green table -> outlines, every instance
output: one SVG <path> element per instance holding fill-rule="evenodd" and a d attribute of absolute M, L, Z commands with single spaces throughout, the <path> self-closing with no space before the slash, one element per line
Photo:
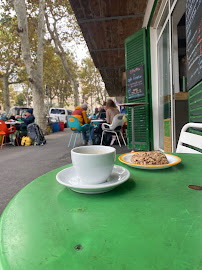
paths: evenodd
<path fill-rule="evenodd" d="M 0 226 L 1 235 L 0 250 L 0 270 L 36 270 L 41 269 L 53 270 L 68 269 L 89 270 L 93 269 L 100 270 L 202 270 L 202 191 L 193 190 L 188 188 L 188 184 L 202 185 L 202 174 L 201 170 L 202 154 L 178 154 L 182 159 L 182 163 L 168 169 L 155 171 L 150 171 L 130 168 L 123 165 L 131 171 L 131 177 L 126 183 L 107 193 L 92 195 L 76 193 L 58 183 L 55 178 L 56 174 L 63 168 L 59 168 L 44 175 L 35 180 L 18 193 L 6 208 L 2 216 Z M 121 165 L 118 160 L 116 164 Z"/>

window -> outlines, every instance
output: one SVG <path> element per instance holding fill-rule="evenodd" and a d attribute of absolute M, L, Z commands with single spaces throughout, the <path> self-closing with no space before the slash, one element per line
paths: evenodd
<path fill-rule="evenodd" d="M 65 115 L 65 110 L 64 109 L 60 109 L 54 108 L 56 109 L 51 109 L 51 114 L 58 114 Z"/>
<path fill-rule="evenodd" d="M 59 109 L 58 108 L 58 113 L 64 115 L 65 115 L 65 110 Z"/>
<path fill-rule="evenodd" d="M 51 109 L 51 114 L 58 114 L 58 110 L 56 109 Z"/>

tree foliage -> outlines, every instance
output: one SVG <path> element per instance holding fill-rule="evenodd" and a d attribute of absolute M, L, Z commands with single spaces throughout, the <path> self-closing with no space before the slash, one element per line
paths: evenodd
<path fill-rule="evenodd" d="M 92 61 L 91 57 L 86 57 L 88 58 L 83 59 L 81 64 L 80 75 L 81 86 L 82 90 L 82 94 L 89 99 L 90 98 L 94 99 L 97 103 L 102 104 L 106 99 L 106 91 L 101 76 L 99 72 L 94 65 L 93 61 Z"/>
<path fill-rule="evenodd" d="M 20 56 L 21 54 L 21 47 L 19 39 L 17 33 L 17 20 L 15 16 L 11 16 L 11 14 L 4 6 L 5 11 L 1 13 L 0 18 L 0 29 L 1 27 L 0 36 L 0 48 L 1 46 L 0 55 L 0 78 L 2 78 L 3 84 L 3 97 L 4 109 L 8 112 L 10 107 L 9 94 L 9 85 L 23 82 L 26 78 L 25 68 L 22 60 Z"/>
<path fill-rule="evenodd" d="M 44 103 L 38 100 L 44 100 L 45 84 L 49 89 L 49 96 L 51 101 L 58 100 L 59 106 L 69 105 L 69 101 L 72 97 L 76 106 L 79 102 L 78 84 L 80 80 L 82 83 L 83 93 L 88 97 L 91 90 L 94 98 L 98 103 L 102 103 L 105 98 L 105 92 L 99 72 L 95 69 L 94 65 L 90 57 L 84 60 L 81 68 L 77 63 L 76 56 L 76 52 L 72 50 L 73 46 L 84 42 L 81 32 L 71 7 L 69 1 L 65 0 L 58 1 L 54 0 L 2 0 L 0 6 L 2 13 L 0 17 L 0 45 L 2 49 L 0 51 L 0 88 L 2 88 L 3 76 L 7 79 L 7 87 L 12 83 L 25 81 L 21 85 L 25 88 L 18 98 L 21 103 L 23 94 L 27 104 L 30 102 L 30 93 L 24 93 L 31 88 L 33 96 L 34 106 L 42 108 L 34 111 L 38 114 L 37 120 L 43 112 Z M 39 32 L 39 23 L 43 23 L 44 18 L 48 27 L 44 28 L 42 27 Z M 43 7 L 45 2 L 45 10 L 39 8 L 40 2 Z M 2 96 L 0 91 L 0 101 Z M 41 12 L 45 13 L 43 16 Z M 9 98 L 9 91 L 7 96 Z"/>
<path fill-rule="evenodd" d="M 70 105 L 68 101 L 71 97 L 73 101 L 73 92 L 71 84 L 71 82 L 68 75 L 65 71 L 63 67 L 59 56 L 55 53 L 54 49 L 51 45 L 51 44 L 45 46 L 44 55 L 44 84 L 48 86 L 49 92 L 49 97 L 52 104 L 54 98 L 58 100 L 58 104 L 60 107 L 64 107 L 66 105 Z M 67 61 L 69 65 L 71 70 L 71 74 L 75 74 L 78 67 L 73 60 L 74 59 L 72 55 L 71 55 L 67 57 Z"/>
<path fill-rule="evenodd" d="M 0 80 L 0 104 L 3 104 L 3 81 L 1 77 Z M 0 73 L 1 73 L 1 72 L 0 71 Z"/>
<path fill-rule="evenodd" d="M 25 99 L 23 93 L 20 93 L 16 96 L 15 101 L 15 105 L 18 106 L 24 106 L 25 102 Z"/>
<path fill-rule="evenodd" d="M 71 66 L 67 60 L 70 54 L 68 48 L 67 44 L 70 44 L 73 39 L 76 39 L 78 43 L 81 38 L 81 33 L 78 26 L 76 19 L 72 11 L 69 1 L 62 0 L 58 2 L 59 1 L 53 0 L 48 0 L 46 3 L 46 15 L 45 13 L 47 29 L 49 33 L 50 37 L 53 42 L 56 54 L 60 57 L 63 67 L 68 76 L 73 91 L 74 99 L 74 104 L 76 107 L 79 103 L 78 80 L 77 72 L 72 72 Z"/>
<path fill-rule="evenodd" d="M 21 92 L 17 92 L 17 96 L 16 94 L 14 98 L 15 102 L 15 105 L 18 106 L 25 106 L 29 107 L 31 106 L 32 98 L 31 90 L 28 85 L 29 84 L 24 83 L 22 86 L 22 90 L 23 89 Z"/>

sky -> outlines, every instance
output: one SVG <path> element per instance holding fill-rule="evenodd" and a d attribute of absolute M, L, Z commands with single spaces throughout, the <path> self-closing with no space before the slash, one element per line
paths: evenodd
<path fill-rule="evenodd" d="M 76 45 L 76 52 L 78 59 L 78 63 L 81 64 L 81 61 L 82 59 L 87 57 L 88 55 L 88 50 L 86 45 L 80 44 L 81 45 Z"/>
<path fill-rule="evenodd" d="M 76 58 L 78 64 L 80 65 L 82 60 L 83 59 L 87 57 L 88 57 L 89 52 L 88 51 L 87 45 L 86 45 L 85 41 L 81 44 L 77 44 L 76 42 L 72 41 L 70 45 L 68 47 L 75 56 L 75 53 L 77 57 Z"/>

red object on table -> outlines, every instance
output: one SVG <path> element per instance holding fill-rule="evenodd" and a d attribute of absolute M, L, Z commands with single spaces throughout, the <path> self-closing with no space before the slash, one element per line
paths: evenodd
<path fill-rule="evenodd" d="M 59 122 L 59 131 L 63 131 L 64 129 L 64 122 Z"/>
<path fill-rule="evenodd" d="M 17 127 L 13 126 L 9 128 L 7 128 L 7 126 L 4 121 L 0 120 L 0 135 L 3 135 L 3 137 L 1 145 L 1 149 L 2 149 L 4 140 L 4 138 L 6 142 L 6 138 L 7 136 L 8 138 L 9 134 L 14 134 L 16 130 L 16 128 Z M 17 141 L 17 137 L 15 134 L 17 144 L 19 147 L 18 139 Z"/>

